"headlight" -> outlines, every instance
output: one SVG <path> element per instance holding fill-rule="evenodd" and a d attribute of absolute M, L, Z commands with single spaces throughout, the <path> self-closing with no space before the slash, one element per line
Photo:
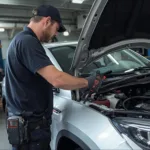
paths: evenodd
<path fill-rule="evenodd" d="M 113 118 L 113 123 L 115 126 L 120 132 L 125 134 L 138 145 L 143 149 L 148 150 L 150 150 L 150 120 L 148 119 L 142 119 L 126 118 L 115 118 L 114 120 Z"/>

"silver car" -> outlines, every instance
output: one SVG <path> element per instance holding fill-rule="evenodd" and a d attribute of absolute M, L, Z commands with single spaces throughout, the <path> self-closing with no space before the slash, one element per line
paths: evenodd
<path fill-rule="evenodd" d="M 127 150 L 131 149 L 138 150 L 142 149 L 145 147 L 150 148 L 150 119 L 150 113 L 149 96 L 150 92 L 148 87 L 150 83 L 149 79 L 150 73 L 150 61 L 144 57 L 133 51 L 133 49 L 128 47 L 129 48 L 120 48 L 106 53 L 102 55 L 95 60 L 90 62 L 81 72 L 75 72 L 75 76 L 86 77 L 95 73 L 96 73 L 98 69 L 105 78 L 102 84 L 98 87 L 97 91 L 89 95 L 89 89 L 84 93 L 79 90 L 72 91 L 60 89 L 53 87 L 54 95 L 54 102 L 52 130 L 52 139 L 51 146 L 53 150 L 96 150 L 100 149 Z M 44 45 L 46 53 L 57 69 L 61 70 L 73 75 L 74 71 L 70 68 L 73 60 L 76 48 L 78 46 L 78 42 L 66 42 L 64 43 L 57 43 Z"/>
<path fill-rule="evenodd" d="M 85 23 L 78 42 L 48 44 L 44 46 L 47 54 L 51 61 L 59 70 L 67 72 L 75 76 L 82 77 L 87 77 L 99 71 L 104 78 L 98 87 L 93 92 L 89 89 L 84 91 L 78 90 L 71 91 L 54 88 L 54 102 L 52 130 L 52 137 L 51 146 L 53 150 L 106 150 L 110 149 L 115 150 L 132 150 L 150 149 L 150 61 L 132 50 L 135 48 L 150 48 L 150 20 L 149 22 L 150 14 L 150 0 L 96 0 L 93 5 Z"/>

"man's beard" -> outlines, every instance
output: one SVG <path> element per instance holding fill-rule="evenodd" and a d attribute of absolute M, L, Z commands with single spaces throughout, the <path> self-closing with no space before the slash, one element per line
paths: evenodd
<path fill-rule="evenodd" d="M 43 42 L 48 43 L 52 38 L 53 37 L 49 34 L 45 32 L 43 38 Z"/>
<path fill-rule="evenodd" d="M 53 36 L 49 33 L 49 29 L 48 32 L 46 29 L 45 31 L 44 29 L 43 34 L 42 42 L 47 43 L 49 43 Z"/>

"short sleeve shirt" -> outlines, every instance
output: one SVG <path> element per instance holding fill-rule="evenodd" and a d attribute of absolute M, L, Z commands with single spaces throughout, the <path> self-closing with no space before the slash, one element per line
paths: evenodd
<path fill-rule="evenodd" d="M 35 34 L 30 28 L 26 27 L 25 27 L 23 31 L 16 35 L 14 38 L 11 42 L 8 48 L 6 62 L 5 74 L 6 94 L 6 101 L 8 109 L 8 111 L 13 113 L 15 114 L 19 114 L 23 112 L 23 111 L 28 112 L 32 112 L 36 114 L 38 114 L 43 113 L 46 109 L 50 110 L 48 111 L 49 115 L 51 115 L 53 106 L 53 98 L 52 85 L 48 83 L 45 79 L 40 76 L 37 72 L 39 69 L 45 67 L 49 65 L 53 65 L 46 53 L 43 47 Z"/>

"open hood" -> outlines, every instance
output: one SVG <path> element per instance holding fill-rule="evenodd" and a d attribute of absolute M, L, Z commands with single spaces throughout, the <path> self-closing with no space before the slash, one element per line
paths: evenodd
<path fill-rule="evenodd" d="M 107 52 L 118 48 L 129 47 L 141 47 L 150 48 L 150 0 L 95 0 L 95 1 L 86 20 L 79 39 L 78 45 L 76 49 L 75 54 L 72 65 L 72 69 L 81 69 L 87 64 L 97 57 Z"/>

